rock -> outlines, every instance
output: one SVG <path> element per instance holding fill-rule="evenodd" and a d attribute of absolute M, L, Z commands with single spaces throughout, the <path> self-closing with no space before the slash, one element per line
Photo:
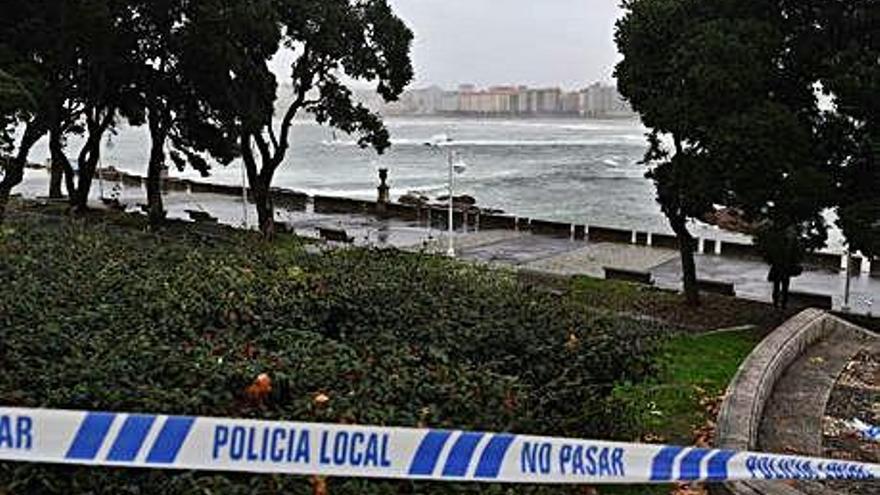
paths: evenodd
<path fill-rule="evenodd" d="M 404 195 L 399 198 L 398 201 L 401 204 L 408 205 L 421 206 L 427 204 L 429 200 L 429 198 L 423 195 L 411 192 Z"/>
<path fill-rule="evenodd" d="M 467 195 L 462 195 L 453 197 L 453 205 L 460 207 L 471 207 L 476 205 L 477 201 L 474 197 Z M 437 201 L 444 202 L 448 203 L 449 197 L 447 194 L 446 196 L 437 197 Z"/>

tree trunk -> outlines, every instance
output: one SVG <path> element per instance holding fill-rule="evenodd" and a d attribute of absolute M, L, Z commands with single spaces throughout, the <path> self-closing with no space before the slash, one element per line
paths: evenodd
<path fill-rule="evenodd" d="M 161 224 L 166 219 L 166 212 L 164 209 L 161 185 L 161 176 L 165 166 L 165 158 L 164 147 L 166 139 L 166 133 L 157 126 L 151 125 L 151 151 L 146 183 L 147 191 L 148 214 L 150 223 L 155 226 Z"/>
<path fill-rule="evenodd" d="M 79 182 L 73 204 L 74 210 L 78 213 L 84 213 L 88 208 L 88 200 L 92 183 L 100 157 L 100 136 L 90 135 L 79 161 Z"/>
<path fill-rule="evenodd" d="M 254 184 L 251 184 L 251 190 L 257 210 L 260 231 L 266 240 L 272 240 L 275 236 L 274 207 L 271 195 L 269 191 L 271 185 L 262 177 L 258 177 Z"/>
<path fill-rule="evenodd" d="M 64 197 L 63 195 L 62 186 L 64 179 L 64 171 L 62 167 L 53 160 L 50 169 L 49 199 L 60 199 Z"/>
<path fill-rule="evenodd" d="M 30 151 L 34 145 L 43 134 L 43 130 L 32 124 L 28 125 L 22 138 L 17 155 L 6 163 L 3 178 L 0 182 L 0 225 L 3 222 L 11 193 L 12 189 L 22 182 L 24 175 L 24 171 Z"/>
<path fill-rule="evenodd" d="M 62 142 L 62 138 L 60 129 L 51 129 L 49 136 L 49 144 L 51 159 L 51 172 L 49 198 L 58 199 L 63 197 L 62 184 L 64 181 L 66 172 L 64 151 Z M 68 194 L 70 194 L 70 189 L 68 183 Z M 68 168 L 70 163 L 67 163 Z"/>
<path fill-rule="evenodd" d="M 699 287 L 698 288 L 696 266 L 694 252 L 695 254 L 697 241 L 688 231 L 685 218 L 676 218 L 671 220 L 671 225 L 678 239 L 682 266 L 684 292 L 687 303 L 692 306 L 699 306 L 700 302 Z"/>

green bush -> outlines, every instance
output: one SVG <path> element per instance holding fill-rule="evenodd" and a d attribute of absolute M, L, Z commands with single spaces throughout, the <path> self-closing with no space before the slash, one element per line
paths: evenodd
<path fill-rule="evenodd" d="M 312 256 L 295 244 L 269 246 L 237 236 L 230 244 L 207 245 L 191 240 L 171 240 L 119 227 L 18 220 L 0 234 L 0 403 L 9 406 L 62 408 L 471 429 L 600 438 L 626 438 L 629 433 L 617 425 L 620 411 L 609 398 L 616 383 L 640 381 L 651 369 L 649 348 L 664 329 L 654 324 L 588 313 L 563 298 L 518 288 L 513 276 L 434 257 L 389 251 L 353 249 Z M 308 480 L 290 477 L 226 475 L 0 464 L 0 493 L 227 494 L 310 493 Z M 408 493 L 545 493 L 545 489 L 330 480 L 331 494 Z M 273 395 L 260 405 L 246 399 L 244 390 L 260 372 L 273 377 Z M 312 400 L 318 392 L 331 399 L 322 407 Z"/>

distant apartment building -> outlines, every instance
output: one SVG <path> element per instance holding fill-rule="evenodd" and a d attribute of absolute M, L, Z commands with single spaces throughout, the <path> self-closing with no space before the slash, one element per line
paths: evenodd
<path fill-rule="evenodd" d="M 616 117 L 622 117 L 631 116 L 634 114 L 631 107 L 623 98 L 618 91 L 616 87 L 612 86 L 595 83 L 581 92 L 581 115 L 593 118 Z"/>
<path fill-rule="evenodd" d="M 384 106 L 382 113 L 389 114 L 427 115 L 442 114 L 453 115 L 458 114 L 480 116 L 540 116 L 563 115 L 596 118 L 624 117 L 633 115 L 632 110 L 619 94 L 615 87 L 597 83 L 580 91 L 567 92 L 557 88 L 529 88 L 525 86 L 495 86 L 484 89 L 472 84 L 463 84 L 455 91 L 447 91 L 435 86 L 422 89 L 407 91 L 398 101 Z"/>

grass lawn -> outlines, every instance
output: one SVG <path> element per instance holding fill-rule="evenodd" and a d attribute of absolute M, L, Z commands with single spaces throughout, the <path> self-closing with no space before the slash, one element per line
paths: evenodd
<path fill-rule="evenodd" d="M 678 445 L 692 445 L 713 439 L 705 437 L 711 433 L 710 422 L 714 422 L 718 400 L 724 394 L 738 367 L 760 340 L 759 333 L 752 330 L 698 335 L 683 335 L 674 338 L 663 344 L 655 356 L 658 373 L 655 378 L 634 384 L 619 385 L 614 392 L 614 398 L 626 404 L 641 439 L 656 443 L 668 443 Z M 601 493 L 634 495 L 639 494 L 669 494 L 671 488 L 667 486 L 650 487 L 624 487 L 603 489 Z"/>

